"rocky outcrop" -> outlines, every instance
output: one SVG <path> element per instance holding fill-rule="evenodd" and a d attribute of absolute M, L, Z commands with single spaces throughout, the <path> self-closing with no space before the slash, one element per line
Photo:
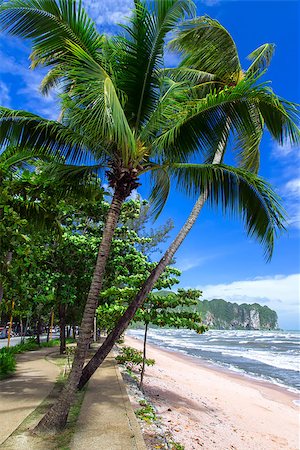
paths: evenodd
<path fill-rule="evenodd" d="M 278 328 L 278 322 L 277 313 L 266 306 L 262 306 L 256 303 L 252 304 L 243 304 L 239 305 L 235 303 L 227 302 L 222 299 L 214 299 L 210 301 L 206 300 L 200 301 L 197 308 L 202 314 L 204 323 L 211 328 L 222 329 L 236 329 L 259 330 L 272 330 Z"/>

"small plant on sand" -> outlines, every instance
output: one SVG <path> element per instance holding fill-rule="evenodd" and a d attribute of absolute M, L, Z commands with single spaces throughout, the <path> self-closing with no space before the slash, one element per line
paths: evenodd
<path fill-rule="evenodd" d="M 153 406 L 148 403 L 144 400 L 142 400 L 138 403 L 143 407 L 135 411 L 136 416 L 145 421 L 148 423 L 150 423 L 157 420 L 157 417 L 154 409 Z"/>
<path fill-rule="evenodd" d="M 120 353 L 116 358 L 117 362 L 120 364 L 124 364 L 126 368 L 130 373 L 131 374 L 134 369 L 140 371 L 142 370 L 143 358 L 143 356 L 142 351 L 139 351 L 131 347 L 127 346 L 120 348 Z M 146 359 L 144 363 L 148 366 L 154 365 L 155 364 L 155 360 L 151 359 Z"/>
<path fill-rule="evenodd" d="M 183 445 L 177 442 L 173 441 L 172 440 L 169 444 L 171 445 L 171 449 L 174 450 L 183 450 L 185 449 Z"/>

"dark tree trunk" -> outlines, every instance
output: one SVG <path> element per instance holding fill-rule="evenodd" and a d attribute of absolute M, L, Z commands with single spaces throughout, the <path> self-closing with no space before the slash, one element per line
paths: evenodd
<path fill-rule="evenodd" d="M 22 341 L 23 331 L 23 320 L 21 316 L 20 317 L 20 335 Z"/>
<path fill-rule="evenodd" d="M 47 342 L 49 342 L 50 338 L 50 330 L 51 324 L 52 320 L 51 322 L 52 314 L 52 310 L 51 310 L 48 324 L 47 331 Z"/>
<path fill-rule="evenodd" d="M 147 296 L 152 290 L 155 284 L 160 276 L 171 262 L 175 253 L 178 249 L 196 221 L 208 197 L 208 190 L 206 189 L 200 196 L 196 202 L 187 220 L 172 243 L 163 256 L 157 265 L 152 271 L 140 290 L 123 315 L 119 320 L 114 328 L 106 338 L 102 345 L 84 368 L 77 388 L 81 390 L 104 360 L 113 347 L 115 343 L 126 329 L 139 307 L 141 307 Z M 225 140 L 220 143 L 213 160 L 211 164 L 218 164 L 221 162 L 226 145 L 228 134 Z"/>
<path fill-rule="evenodd" d="M 59 319 L 60 339 L 60 355 L 65 354 L 66 350 L 66 305 L 64 304 L 59 303 Z"/>
<path fill-rule="evenodd" d="M 71 372 L 67 383 L 58 399 L 39 423 L 35 430 L 38 432 L 51 432 L 62 429 L 65 426 L 70 407 L 74 399 L 75 394 L 82 372 L 93 327 L 93 322 L 95 313 L 98 303 L 99 294 L 101 290 L 106 264 L 109 254 L 112 239 L 120 214 L 122 205 L 125 199 L 129 194 L 121 189 L 121 192 L 116 188 L 108 214 L 99 250 L 96 264 L 88 296 L 83 315 L 77 347 Z"/>
<path fill-rule="evenodd" d="M 42 318 L 38 317 L 36 325 L 36 341 L 39 346 L 40 346 L 41 340 L 40 342 L 41 328 L 41 319 Z"/>
<path fill-rule="evenodd" d="M 147 338 L 148 326 L 149 325 L 147 321 L 145 324 L 145 329 L 143 347 L 143 360 L 141 373 L 140 380 L 140 384 L 139 386 L 142 391 L 143 388 L 143 381 L 145 370 L 146 351 Z"/>
<path fill-rule="evenodd" d="M 24 343 L 26 334 L 29 327 L 30 320 L 29 322 L 30 315 L 28 314 L 27 314 L 25 326 L 23 333 L 23 335 L 21 337 L 21 343 Z"/>

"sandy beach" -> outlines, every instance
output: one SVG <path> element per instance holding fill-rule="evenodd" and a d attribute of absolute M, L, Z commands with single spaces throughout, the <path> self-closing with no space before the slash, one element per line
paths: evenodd
<path fill-rule="evenodd" d="M 261 382 L 208 365 L 204 364 L 200 360 L 177 353 L 164 350 L 154 345 L 148 345 L 147 357 L 155 359 L 156 363 L 153 367 L 147 367 L 144 382 L 145 394 L 148 396 L 162 420 L 164 427 L 173 434 L 175 441 L 183 445 L 186 450 L 193 450 L 203 448 L 207 450 L 276 450 L 283 449 L 296 450 L 300 449 L 299 432 L 300 418 L 299 414 L 300 408 L 292 402 L 297 399 L 295 394 L 265 382 Z M 142 342 L 138 339 L 126 336 L 125 344 L 138 349 L 142 349 Z"/>

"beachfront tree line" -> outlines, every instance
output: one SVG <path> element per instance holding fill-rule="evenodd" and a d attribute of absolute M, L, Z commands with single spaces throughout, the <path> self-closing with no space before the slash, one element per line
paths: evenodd
<path fill-rule="evenodd" d="M 205 203 L 222 206 L 223 210 L 239 215 L 244 221 L 247 233 L 255 237 L 264 245 L 267 258 L 271 257 L 276 234 L 284 228 L 285 218 L 279 199 L 269 184 L 257 175 L 259 164 L 259 146 L 265 127 L 280 145 L 288 141 L 291 145 L 300 143 L 299 130 L 296 124 L 300 113 L 295 105 L 276 96 L 268 85 L 259 79 L 269 65 L 274 49 L 273 44 L 264 44 L 249 55 L 251 63 L 247 71 L 242 70 L 236 47 L 229 33 L 218 22 L 207 17 L 195 17 L 195 4 L 189 0 L 135 1 L 131 17 L 116 36 L 101 35 L 80 4 L 72 0 L 11 0 L 0 6 L 0 22 L 3 29 L 11 34 L 30 40 L 32 47 L 32 68 L 43 66 L 49 69 L 40 86 L 45 95 L 55 86 L 59 87 L 61 107 L 60 121 L 51 121 L 31 113 L 1 108 L 0 125 L 1 146 L 13 145 L 17 152 L 27 152 L 35 157 L 55 159 L 54 168 L 47 173 L 56 186 L 63 180 L 68 181 L 71 188 L 93 184 L 95 174 L 106 180 L 113 193 L 104 224 L 96 264 L 84 308 L 78 343 L 71 374 L 59 399 L 37 426 L 38 431 L 61 429 L 66 423 L 68 412 L 78 385 L 83 386 L 101 363 L 171 262 L 175 253 L 193 225 Z M 150 199 L 154 214 L 159 214 L 167 198 L 171 182 L 187 194 L 199 197 L 186 223 L 161 259 L 153 268 L 145 281 L 141 280 L 138 292 L 90 362 L 83 368 L 95 313 L 101 294 L 114 233 L 118 226 L 123 203 L 143 180 L 144 174 L 151 185 Z M 164 52 L 167 44 L 180 55 L 180 62 L 177 68 L 165 69 Z M 230 137 L 237 142 L 233 149 L 237 158 L 237 167 L 224 165 L 224 155 Z M 174 39 L 168 44 L 167 39 L 171 33 Z"/>

